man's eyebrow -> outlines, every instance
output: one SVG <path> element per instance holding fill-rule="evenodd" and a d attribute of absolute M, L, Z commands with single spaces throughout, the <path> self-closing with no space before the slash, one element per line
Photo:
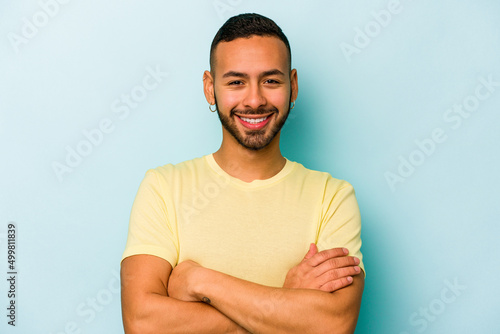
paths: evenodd
<path fill-rule="evenodd" d="M 248 74 L 243 73 L 234 71 L 229 71 L 225 73 L 224 72 L 223 78 L 230 77 L 235 77 L 248 78 Z"/>
<path fill-rule="evenodd" d="M 274 70 L 271 70 L 263 72 L 261 76 L 265 77 L 270 76 L 277 75 L 282 76 L 286 75 L 284 73 L 277 69 L 272 69 Z"/>
<path fill-rule="evenodd" d="M 222 77 L 225 78 L 229 77 L 233 77 L 248 78 L 249 76 L 248 74 L 240 72 L 234 71 L 229 71 L 225 73 L 224 73 Z M 271 76 L 275 75 L 284 76 L 284 73 L 277 69 L 274 69 L 263 72 L 260 76 L 263 77 Z"/>

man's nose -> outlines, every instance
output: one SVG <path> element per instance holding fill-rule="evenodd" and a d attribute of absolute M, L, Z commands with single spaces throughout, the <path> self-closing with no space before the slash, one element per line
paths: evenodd
<path fill-rule="evenodd" d="M 267 101 L 263 94 L 262 89 L 262 88 L 257 85 L 253 85 L 248 88 L 248 92 L 243 103 L 246 107 L 254 109 L 256 109 L 262 106 L 266 105 Z"/>

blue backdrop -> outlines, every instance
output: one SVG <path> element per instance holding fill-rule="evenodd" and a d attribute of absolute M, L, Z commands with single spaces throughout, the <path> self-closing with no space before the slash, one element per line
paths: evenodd
<path fill-rule="evenodd" d="M 122 333 L 118 277 L 120 257 L 125 245 L 130 208 L 146 169 L 215 152 L 221 141 L 220 122 L 209 110 L 202 92 L 202 72 L 208 68 L 209 44 L 220 25 L 232 15 L 252 11 L 271 17 L 281 26 L 291 41 L 294 67 L 298 69 L 300 93 L 294 110 L 283 130 L 282 149 L 286 157 L 350 182 L 355 186 L 363 220 L 363 251 L 368 274 L 357 333 L 500 333 L 498 279 L 500 264 L 498 239 L 500 143 L 500 2 L 488 0 L 286 1 L 212 0 L 208 1 L 117 1 L 21 0 L 0 2 L 0 240 L 0 282 L 1 333 Z M 8 262 L 8 248 L 15 240 L 15 258 Z M 14 300 L 16 327 L 8 324 Z"/>

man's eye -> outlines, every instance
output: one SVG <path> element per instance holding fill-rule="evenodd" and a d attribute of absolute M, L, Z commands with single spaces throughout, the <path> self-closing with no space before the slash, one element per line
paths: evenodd
<path fill-rule="evenodd" d="M 242 82 L 238 80 L 234 81 L 229 82 L 229 85 L 238 85 L 242 84 Z"/>
<path fill-rule="evenodd" d="M 278 84 L 279 82 L 273 79 L 268 79 L 264 82 L 266 83 L 271 84 Z"/>

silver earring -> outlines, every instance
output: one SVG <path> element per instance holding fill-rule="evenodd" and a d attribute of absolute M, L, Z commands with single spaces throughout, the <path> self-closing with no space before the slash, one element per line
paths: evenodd
<path fill-rule="evenodd" d="M 217 111 L 217 107 L 214 108 L 216 109 L 212 109 L 212 106 L 216 106 L 214 103 L 213 105 L 209 105 L 209 110 L 212 112 L 216 112 Z"/>

